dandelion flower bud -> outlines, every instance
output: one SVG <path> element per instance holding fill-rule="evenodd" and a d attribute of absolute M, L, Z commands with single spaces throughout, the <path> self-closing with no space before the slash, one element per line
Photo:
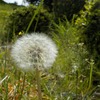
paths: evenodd
<path fill-rule="evenodd" d="M 33 70 L 37 67 L 41 68 L 39 69 L 50 68 L 48 67 L 52 66 L 53 62 L 54 62 L 57 55 L 57 48 L 54 42 L 46 35 L 42 33 L 41 34 L 37 33 L 33 33 L 31 34 L 27 34 L 18 39 L 14 45 L 12 46 L 11 55 L 14 60 L 19 67 L 26 70 L 30 70 L 33 69 Z"/>

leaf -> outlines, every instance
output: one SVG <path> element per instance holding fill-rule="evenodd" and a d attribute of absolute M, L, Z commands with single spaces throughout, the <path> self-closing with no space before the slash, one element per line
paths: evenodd
<path fill-rule="evenodd" d="M 0 52 L 0 59 L 2 59 L 5 53 L 6 52 L 2 52 L 1 54 Z"/>

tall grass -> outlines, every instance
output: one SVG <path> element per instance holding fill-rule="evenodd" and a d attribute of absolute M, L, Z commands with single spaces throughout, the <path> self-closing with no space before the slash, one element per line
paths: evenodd
<path fill-rule="evenodd" d="M 91 93 L 91 89 L 90 87 L 92 83 L 92 74 L 93 66 L 95 65 L 88 63 L 89 61 L 90 62 L 88 58 L 88 51 L 87 51 L 83 42 L 81 42 L 81 34 L 80 30 L 77 30 L 77 29 L 74 25 L 70 23 L 66 20 L 65 22 L 61 22 L 60 20 L 59 24 L 56 24 L 54 23 L 53 34 L 54 39 L 59 48 L 59 55 L 57 60 L 56 63 L 57 64 L 54 69 L 58 72 L 55 73 L 63 74 L 63 78 L 64 77 L 59 87 L 63 87 L 58 91 L 63 91 L 60 93 L 66 93 L 66 95 L 65 97 L 72 99 L 77 98 L 75 99 L 80 99 L 80 100 L 86 97 L 88 93 L 88 92 Z M 90 69 L 90 75 L 88 71 L 89 71 Z M 63 96 L 64 100 L 66 99 Z M 89 90 L 88 88 L 89 85 Z M 88 62 L 86 61 L 88 60 Z"/>
<path fill-rule="evenodd" d="M 42 0 L 39 5 L 32 18 L 27 28 L 25 33 L 27 33 L 28 32 L 30 27 L 36 16 L 36 15 L 40 15 L 39 14 L 40 9 L 43 7 L 43 1 L 45 0 Z M 35 25 L 34 31 L 35 29 L 37 25 Z M 38 23 L 38 20 L 37 21 Z"/>

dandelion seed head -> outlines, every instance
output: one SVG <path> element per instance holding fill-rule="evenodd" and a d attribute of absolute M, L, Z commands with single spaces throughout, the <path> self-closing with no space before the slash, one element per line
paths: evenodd
<path fill-rule="evenodd" d="M 48 67 L 52 66 L 53 62 L 54 62 L 57 55 L 57 48 L 54 42 L 46 35 L 42 33 L 41 34 L 37 33 L 31 33 L 33 34 L 28 34 L 23 36 L 17 40 L 15 44 L 12 46 L 11 55 L 15 62 L 16 62 L 17 66 L 18 66 L 23 69 L 28 70 L 35 69 L 37 66 L 41 68 L 39 69 L 50 68 Z"/>

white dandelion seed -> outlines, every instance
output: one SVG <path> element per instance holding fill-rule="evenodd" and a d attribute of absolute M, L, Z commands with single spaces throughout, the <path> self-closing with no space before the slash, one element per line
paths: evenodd
<path fill-rule="evenodd" d="M 33 34 L 28 34 L 23 36 L 17 40 L 15 44 L 12 46 L 11 55 L 14 60 L 19 67 L 23 69 L 28 70 L 35 69 L 37 66 L 41 68 L 39 69 L 48 68 L 51 66 L 52 66 L 53 62 L 54 62 L 57 55 L 57 48 L 54 42 L 46 35 L 42 33 L 41 34 L 37 33 L 31 33 Z"/>

